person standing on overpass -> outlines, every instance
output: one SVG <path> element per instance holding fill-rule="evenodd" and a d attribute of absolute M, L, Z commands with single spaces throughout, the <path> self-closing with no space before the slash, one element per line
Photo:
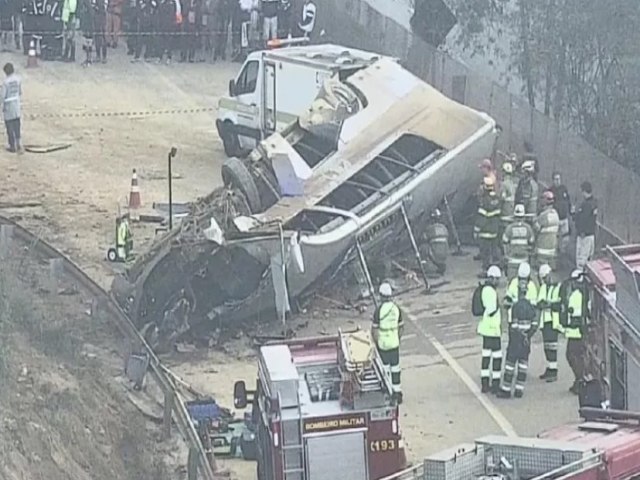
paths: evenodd
<path fill-rule="evenodd" d="M 374 314 L 372 329 L 374 338 L 383 364 L 388 373 L 390 373 L 393 391 L 393 395 L 398 404 L 402 403 L 401 378 L 400 355 L 399 351 L 402 332 L 404 327 L 402 314 L 401 310 L 392 299 L 393 295 L 392 286 L 387 282 L 380 284 L 379 291 L 382 303 L 376 310 Z"/>
<path fill-rule="evenodd" d="M 580 185 L 584 200 L 575 214 L 575 223 L 577 236 L 576 241 L 576 268 L 582 270 L 593 256 L 595 249 L 595 236 L 598 211 L 598 204 L 592 193 L 592 186 L 590 182 L 585 181 Z"/>

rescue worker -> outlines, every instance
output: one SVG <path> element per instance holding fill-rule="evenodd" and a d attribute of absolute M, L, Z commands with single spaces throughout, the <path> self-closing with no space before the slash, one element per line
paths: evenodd
<path fill-rule="evenodd" d="M 538 293 L 537 306 L 540 311 L 540 326 L 543 339 L 544 351 L 546 362 L 546 367 L 545 371 L 539 378 L 548 382 L 556 382 L 558 374 L 558 364 L 557 357 L 559 333 L 563 332 L 560 323 L 561 295 L 560 297 L 560 283 L 555 281 L 552 274 L 552 268 L 547 264 L 542 264 L 539 269 L 538 273 L 540 285 Z"/>
<path fill-rule="evenodd" d="M 487 269 L 485 282 L 481 287 L 482 316 L 478 324 L 477 332 L 482 338 L 481 377 L 481 389 L 482 393 L 492 392 L 497 393 L 499 388 L 502 365 L 502 358 L 501 333 L 502 328 L 501 319 L 501 311 L 497 287 L 501 277 L 501 272 L 498 266 L 492 265 Z"/>
<path fill-rule="evenodd" d="M 117 231 L 117 240 L 116 245 L 118 257 L 120 261 L 125 262 L 130 258 L 133 247 L 133 236 L 129 226 L 128 220 L 125 216 L 118 220 Z"/>
<path fill-rule="evenodd" d="M 529 224 L 525 222 L 525 209 L 523 205 L 519 204 L 515 206 L 513 214 L 514 221 L 506 227 L 502 237 L 506 268 L 507 278 L 513 278 L 516 274 L 520 265 L 524 262 L 529 262 L 532 249 L 535 241 L 535 237 L 533 229 Z"/>
<path fill-rule="evenodd" d="M 484 159 L 478 166 L 483 175 L 483 179 L 478 189 L 477 196 L 479 202 L 482 197 L 484 193 L 485 189 L 485 179 L 489 178 L 492 182 L 496 191 L 498 190 L 497 185 L 498 185 L 498 181 L 495 169 L 490 159 Z"/>
<path fill-rule="evenodd" d="M 305 0 L 302 12 L 302 21 L 298 25 L 298 26 L 302 33 L 302 36 L 309 39 L 312 39 L 315 26 L 316 16 L 316 7 L 315 3 L 311 0 Z"/>
<path fill-rule="evenodd" d="M 534 172 L 534 163 L 529 160 L 522 163 L 522 176 L 517 187 L 515 200 L 517 204 L 523 204 L 525 208 L 526 217 L 528 221 L 532 221 L 538 213 L 538 201 L 539 191 L 538 184 L 533 176 Z"/>
<path fill-rule="evenodd" d="M 584 289 L 583 276 L 583 270 L 576 269 L 571 274 L 570 280 L 564 304 L 561 311 L 561 323 L 564 328 L 564 333 L 567 340 L 566 357 L 574 376 L 574 381 L 569 390 L 576 395 L 579 394 L 580 383 L 583 379 L 585 371 L 585 361 L 584 357 L 585 353 L 584 336 L 588 311 L 586 295 Z"/>
<path fill-rule="evenodd" d="M 552 269 L 556 269 L 557 247 L 559 224 L 559 218 L 554 206 L 554 196 L 552 192 L 548 190 L 543 193 L 544 206 L 534 222 L 534 230 L 536 234 L 535 259 L 534 264 L 538 266 L 546 263 L 550 265 Z"/>
<path fill-rule="evenodd" d="M 566 186 L 562 184 L 561 176 L 559 172 L 554 172 L 552 178 L 553 183 L 550 189 L 553 193 L 554 197 L 554 207 L 559 216 L 558 246 L 559 253 L 566 253 L 570 237 L 570 229 L 569 216 L 572 209 L 570 196 Z"/>
<path fill-rule="evenodd" d="M 500 201 L 495 189 L 495 183 L 491 175 L 484 177 L 484 192 L 480 200 L 478 208 L 476 224 L 474 230 L 475 236 L 479 244 L 483 275 L 490 265 L 499 263 L 499 242 L 498 235 L 500 228 L 500 213 L 501 215 Z"/>
<path fill-rule="evenodd" d="M 536 317 L 537 312 L 535 306 L 529 299 L 529 292 L 528 283 L 518 282 L 517 287 L 517 298 L 510 310 L 511 314 L 509 325 L 509 335 L 503 376 L 499 392 L 496 394 L 500 398 L 510 398 L 515 376 L 514 398 L 522 398 L 527 377 L 531 340 L 537 328 Z"/>
<path fill-rule="evenodd" d="M 143 53 L 144 60 L 148 60 L 155 54 L 154 41 L 153 35 L 155 34 L 154 29 L 154 20 L 158 6 L 157 0 L 137 0 L 136 15 L 137 19 L 136 23 L 135 44 L 134 58 L 131 62 L 138 62 Z"/>
<path fill-rule="evenodd" d="M 442 216 L 439 209 L 435 209 L 430 216 L 430 222 L 427 226 L 425 232 L 425 239 L 426 251 L 423 257 L 426 262 L 426 269 L 428 273 L 436 273 L 441 276 L 446 272 L 446 266 L 449 249 L 449 242 L 448 244 L 449 234 L 448 229 L 442 221 Z"/>
<path fill-rule="evenodd" d="M 62 12 L 62 17 L 64 32 L 63 41 L 64 39 L 63 56 L 63 61 L 70 62 L 75 62 L 75 53 L 76 47 L 75 38 L 75 34 L 77 27 L 77 0 L 64 0 Z"/>
<path fill-rule="evenodd" d="M 521 288 L 525 289 L 525 294 L 526 300 L 530 302 L 534 307 L 537 305 L 538 289 L 535 283 L 531 278 L 531 268 L 529 263 L 524 262 L 519 265 L 517 273 L 517 277 L 511 280 L 508 285 L 504 301 L 508 316 L 508 323 L 511 323 L 512 317 L 512 308 L 519 297 L 519 291 Z"/>
<path fill-rule="evenodd" d="M 592 184 L 586 181 L 582 183 L 581 188 L 584 200 L 575 214 L 575 224 L 577 236 L 576 241 L 576 269 L 583 269 L 594 254 L 595 246 L 595 236 L 598 208 L 598 204 L 592 193 Z"/>
<path fill-rule="evenodd" d="M 501 182 L 500 195 L 502 207 L 502 212 L 501 217 L 503 229 L 513 221 L 513 217 L 515 205 L 515 197 L 517 186 L 517 182 L 513 175 L 514 169 L 513 163 L 507 161 L 502 164 L 502 170 L 503 174 Z"/>
<path fill-rule="evenodd" d="M 404 325 L 401 309 L 392 301 L 393 294 L 391 285 L 386 281 L 379 286 L 379 292 L 381 299 L 381 303 L 374 313 L 372 330 L 382 362 L 390 374 L 394 397 L 399 404 L 402 403 L 401 378 L 400 355 L 400 341 Z"/>

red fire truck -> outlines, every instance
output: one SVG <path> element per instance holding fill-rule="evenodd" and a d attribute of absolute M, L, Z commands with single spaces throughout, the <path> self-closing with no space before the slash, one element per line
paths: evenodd
<path fill-rule="evenodd" d="M 638 480 L 640 476 L 640 414 L 625 411 L 584 408 L 579 411 L 585 422 L 554 428 L 533 438 L 512 437 L 492 435 L 436 453 L 425 458 L 424 463 L 389 477 L 384 480 L 598 480 Z"/>
<path fill-rule="evenodd" d="M 612 409 L 628 410 L 640 412 L 640 245 L 628 245 L 617 247 L 607 247 L 605 257 L 590 262 L 587 266 L 587 273 L 590 284 L 591 310 L 591 322 L 588 330 L 587 347 L 588 370 L 594 378 L 599 379 L 604 387 L 604 391 Z"/>
<path fill-rule="evenodd" d="M 300 339 L 262 346 L 259 355 L 258 377 L 255 391 L 247 391 L 244 381 L 236 382 L 234 389 L 234 403 L 236 408 L 244 408 L 251 401 L 255 438 L 258 480 L 376 480 L 405 468 L 406 459 L 398 421 L 398 407 L 393 401 L 389 374 L 385 372 L 369 332 L 359 330 L 347 333 L 339 332 L 336 336 Z"/>

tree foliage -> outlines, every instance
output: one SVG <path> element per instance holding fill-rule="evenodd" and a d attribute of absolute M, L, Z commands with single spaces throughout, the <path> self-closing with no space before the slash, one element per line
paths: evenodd
<path fill-rule="evenodd" d="M 508 54 L 513 68 L 524 83 L 524 93 L 532 106 L 576 130 L 592 144 L 621 163 L 640 171 L 640 94 L 639 67 L 635 66 L 640 58 L 640 4 L 634 0 L 459 0 L 455 8 L 463 33 L 464 46 L 482 52 L 482 45 L 490 44 L 495 31 L 508 36 L 510 48 Z"/>

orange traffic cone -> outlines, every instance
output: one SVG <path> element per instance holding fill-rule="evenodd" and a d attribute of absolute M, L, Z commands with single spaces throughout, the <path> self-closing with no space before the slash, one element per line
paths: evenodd
<path fill-rule="evenodd" d="M 130 194 L 129 197 L 129 216 L 132 221 L 139 221 L 139 214 L 138 210 L 141 205 L 141 199 L 136 169 L 133 169 L 132 173 Z"/>
<path fill-rule="evenodd" d="M 38 67 L 38 63 L 36 51 L 35 41 L 32 39 L 30 42 L 28 51 L 27 68 L 33 68 Z"/>

